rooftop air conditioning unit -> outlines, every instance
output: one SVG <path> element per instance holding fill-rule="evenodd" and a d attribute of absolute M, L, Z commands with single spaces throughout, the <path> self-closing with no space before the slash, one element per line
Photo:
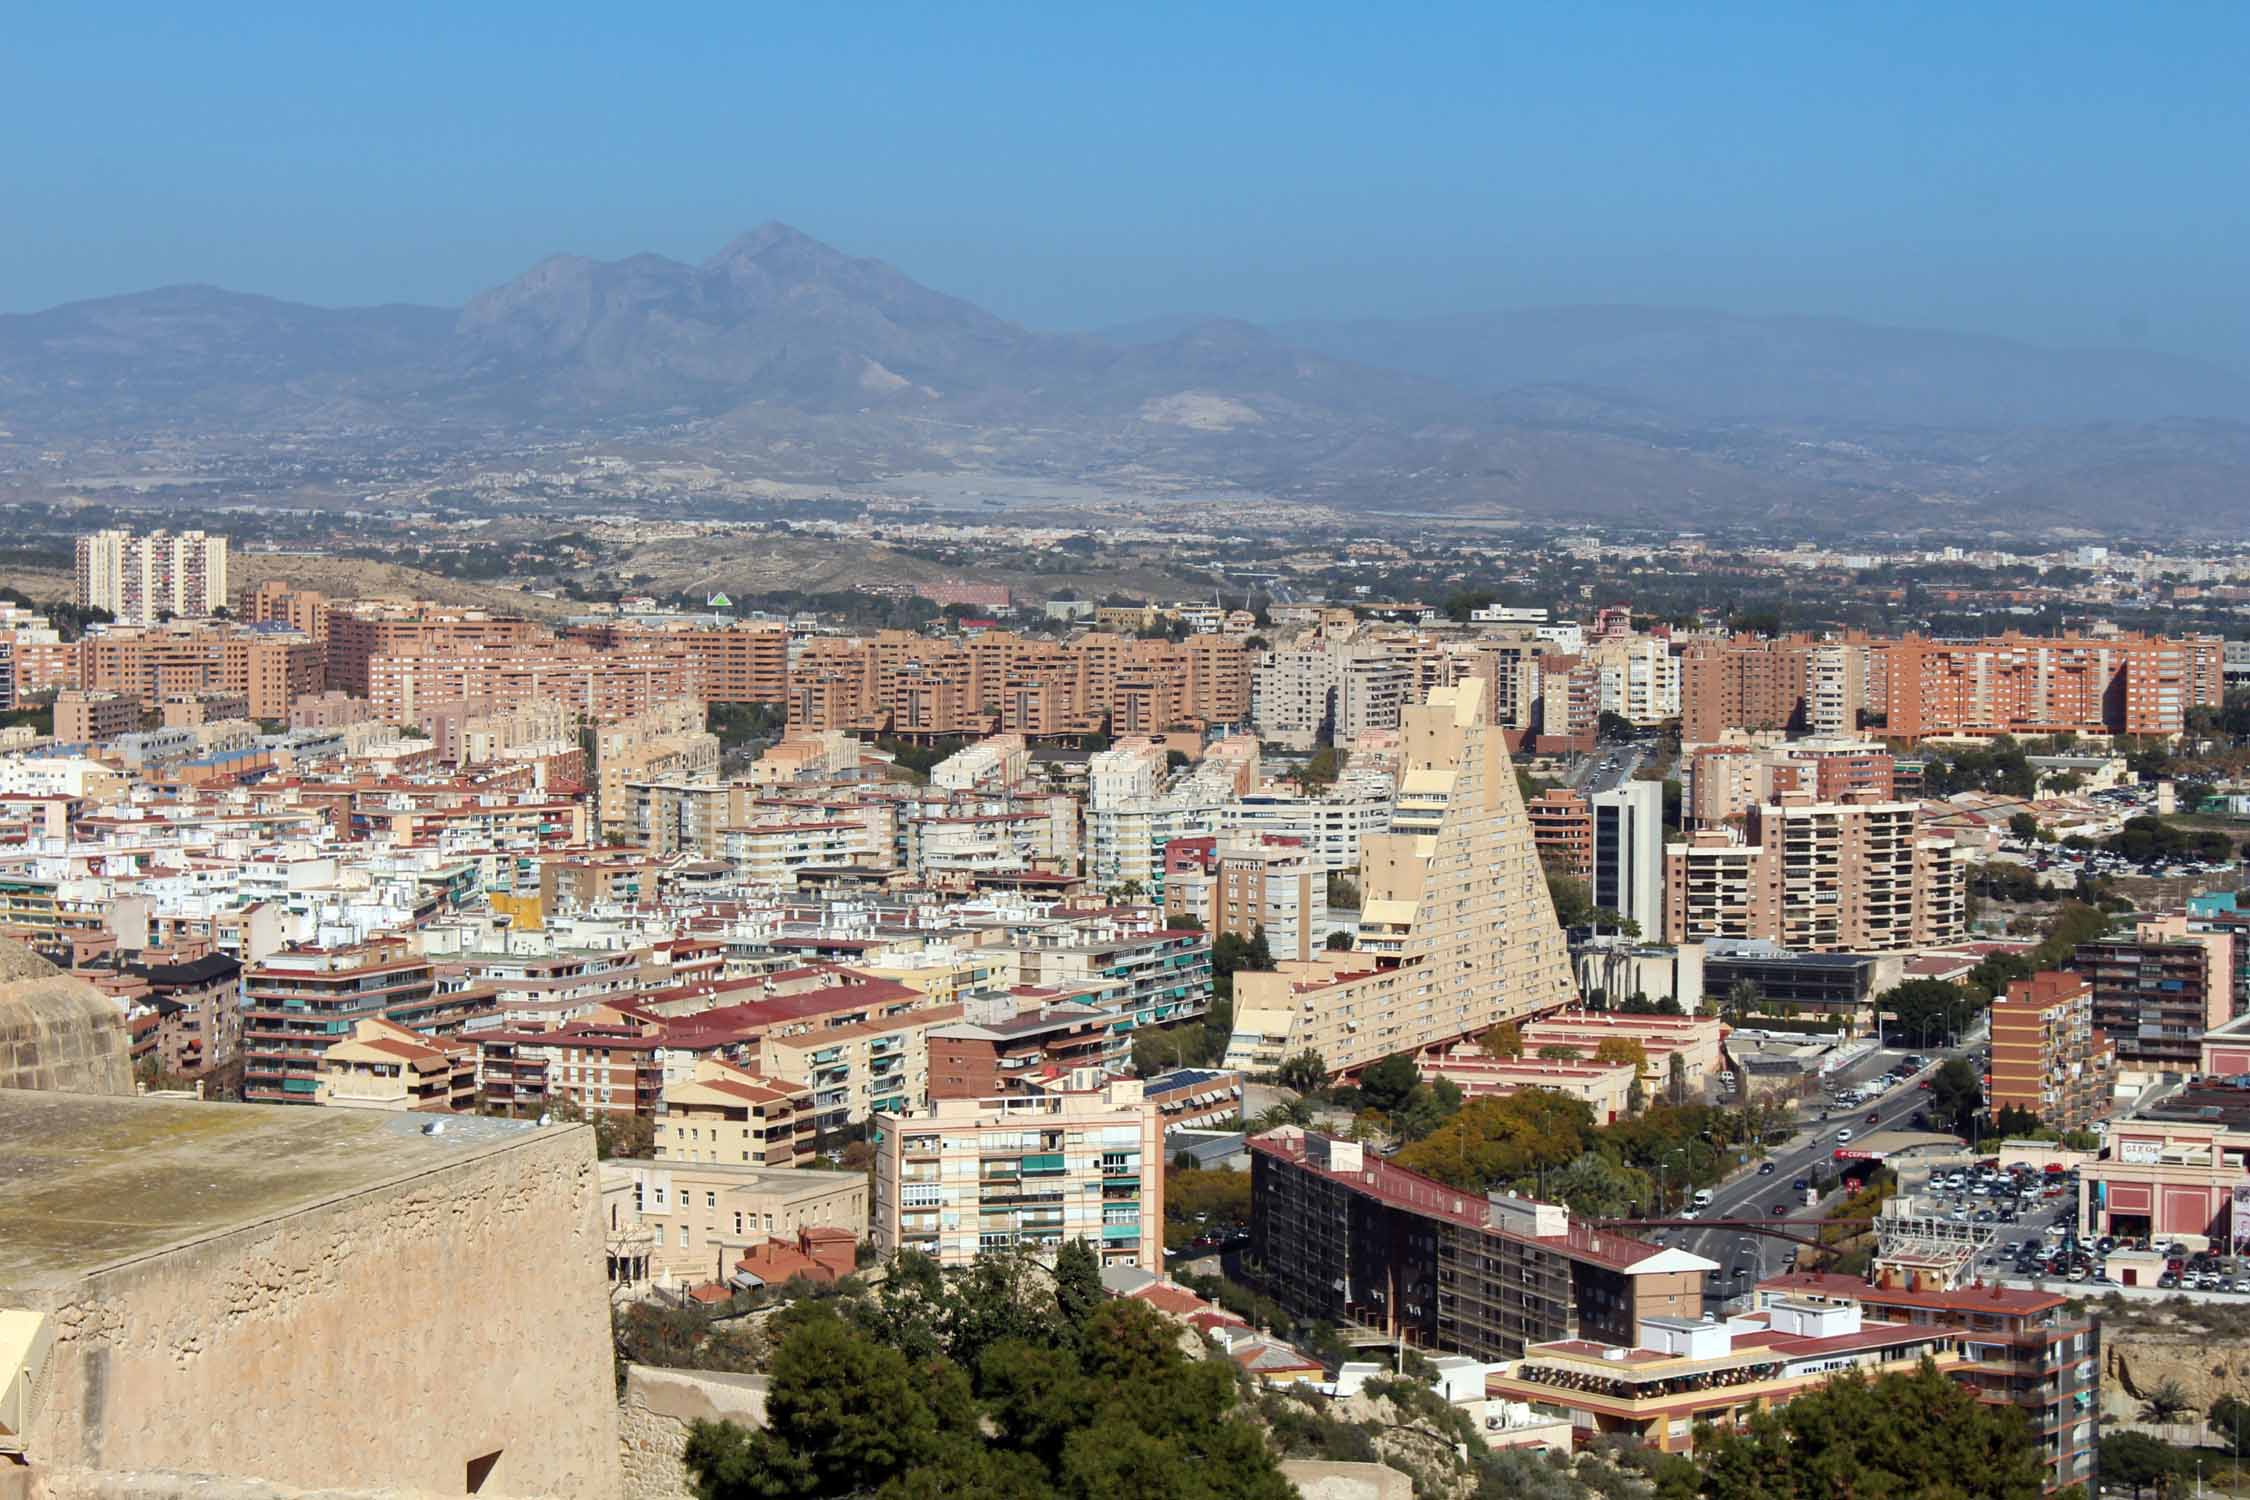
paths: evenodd
<path fill-rule="evenodd" d="M 23 1454 L 28 1429 L 45 1393 L 45 1378 L 52 1336 L 46 1315 L 29 1309 L 0 1309 L 0 1453 Z"/>

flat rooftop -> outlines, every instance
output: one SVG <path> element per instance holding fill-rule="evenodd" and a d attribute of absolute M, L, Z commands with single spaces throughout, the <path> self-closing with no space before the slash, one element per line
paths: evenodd
<path fill-rule="evenodd" d="M 283 1105 L 261 1105 L 0 1090 L 0 1287 L 26 1289 L 65 1281 L 102 1267 L 250 1225 L 519 1144 L 541 1128 L 526 1122 L 447 1116 L 442 1135 L 422 1135 L 430 1115 Z"/>

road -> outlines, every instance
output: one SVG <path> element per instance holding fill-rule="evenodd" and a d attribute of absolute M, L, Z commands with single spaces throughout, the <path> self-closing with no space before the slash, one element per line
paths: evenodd
<path fill-rule="evenodd" d="M 1832 1165 L 1836 1131 L 1849 1128 L 1857 1138 L 1882 1130 L 1911 1128 L 1912 1114 L 1926 1106 L 1929 1096 L 1911 1081 L 1859 1110 L 1836 1109 L 1825 1122 L 1817 1100 L 1800 1112 L 1801 1127 L 1786 1145 L 1772 1151 L 1773 1173 L 1761 1174 L 1755 1163 L 1714 1189 L 1713 1201 L 1697 1215 L 1703 1219 L 1809 1217 L 1820 1210 L 1807 1207 L 1792 1181 L 1809 1175 L 1815 1165 Z M 1742 1229 L 1669 1230 L 1669 1242 L 1718 1263 L 1721 1272 L 1708 1280 L 1706 1296 L 1714 1305 L 1748 1290 L 1757 1280 L 1785 1269 L 1796 1247 L 1789 1242 Z M 1837 1091 L 1884 1073 L 1907 1054 L 1900 1049 L 1877 1050 L 1825 1081 Z M 1778 1203 L 1788 1211 L 1780 1217 L 1769 1212 Z M 1933 1069 L 1944 1056 L 1931 1053 Z M 1871 1111 L 1878 1116 L 1873 1123 L 1865 1118 Z"/>
<path fill-rule="evenodd" d="M 1609 790 L 1630 779 L 1650 753 L 1648 746 L 1638 743 L 1602 745 L 1572 769 L 1565 778 L 1567 786 L 1586 794 Z"/>

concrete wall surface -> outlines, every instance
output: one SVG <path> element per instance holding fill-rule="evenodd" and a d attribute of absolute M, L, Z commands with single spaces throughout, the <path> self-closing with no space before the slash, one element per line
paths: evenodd
<path fill-rule="evenodd" d="M 129 1036 L 121 1008 L 84 982 L 70 977 L 19 944 L 0 939 L 0 1087 L 93 1094 L 128 1095 L 133 1092 Z"/>
<path fill-rule="evenodd" d="M 693 1422 L 727 1420 L 758 1429 L 766 1424 L 767 1376 L 667 1369 L 632 1364 L 620 1408 L 624 1500 L 690 1500 L 694 1489 L 681 1459 Z"/>
<path fill-rule="evenodd" d="M 54 1336 L 46 1398 L 27 1435 L 33 1463 L 56 1469 L 204 1471 L 308 1488 L 388 1488 L 497 1495 L 613 1500 L 620 1490 L 618 1429 L 596 1171 L 589 1131 L 531 1130 L 503 1145 L 471 1150 L 243 1226 L 211 1231 L 40 1287 L 26 1300 L 49 1314 Z"/>
<path fill-rule="evenodd" d="M 0 1500 L 453 1500 L 458 1491 L 441 1496 L 429 1491 L 398 1489 L 302 1489 L 255 1478 L 161 1470 L 124 1470 L 54 1469 L 35 1466 L 18 1470 L 26 1482 L 20 1497 L 0 1488 Z"/>

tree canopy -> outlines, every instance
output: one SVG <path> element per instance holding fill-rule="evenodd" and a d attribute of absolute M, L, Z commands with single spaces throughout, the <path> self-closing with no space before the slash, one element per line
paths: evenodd
<path fill-rule="evenodd" d="M 1117 1500 L 1156 1494 L 1199 1500 L 1290 1500 L 1292 1494 L 1256 1427 L 1236 1413 L 1237 1385 L 1226 1362 L 1183 1355 L 1176 1327 L 1142 1302 L 1101 1299 L 1091 1253 L 1059 1255 L 1052 1292 L 1037 1291 L 1015 1262 L 981 1262 L 950 1289 L 928 1263 L 894 1265 L 898 1295 L 804 1304 L 788 1319 L 770 1368 L 767 1427 L 753 1432 L 729 1423 L 696 1423 L 684 1455 L 701 1500 L 868 1496 L 884 1500 L 1063 1500 Z M 910 1303 L 922 1303 L 931 1320 L 902 1317 Z"/>
<path fill-rule="evenodd" d="M 1894 986 L 1877 997 L 1875 1005 L 1896 1019 L 1886 1023 L 1888 1039 L 1897 1044 L 1925 1047 L 1939 1044 L 1970 1027 L 1979 1009 L 1977 997 L 1960 984 L 1934 979 L 1912 979 Z"/>
<path fill-rule="evenodd" d="M 1862 1500 L 2036 1500 L 2043 1492 L 2044 1470 L 2028 1423 L 2017 1409 L 1992 1406 L 1924 1360 L 1915 1372 L 1887 1374 L 1873 1381 L 1850 1371 L 1772 1411 L 1759 1413 L 1737 1431 L 1698 1430 L 1696 1446 L 1700 1480 L 1689 1490 L 1683 1473 L 1668 1472 L 1666 1490 L 1673 1496 L 1697 1495 L 1709 1500 L 1829 1500 L 1840 1495 Z"/>

